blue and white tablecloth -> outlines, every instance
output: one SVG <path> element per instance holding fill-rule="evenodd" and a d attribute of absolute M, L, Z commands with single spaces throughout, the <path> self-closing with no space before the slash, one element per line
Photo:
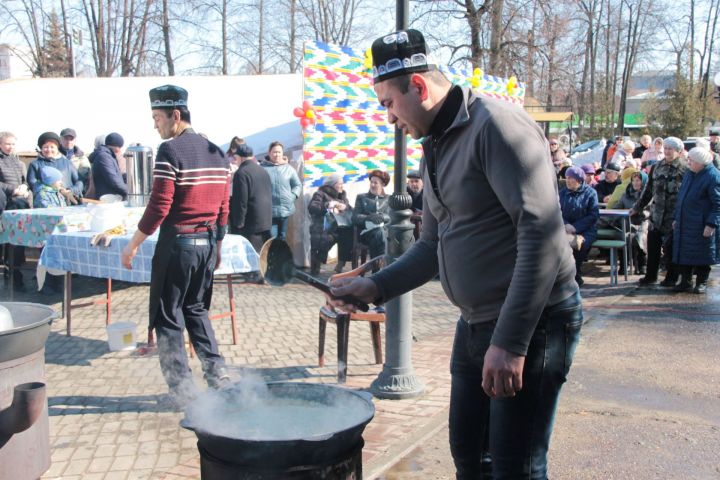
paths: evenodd
<path fill-rule="evenodd" d="M 39 267 L 76 273 L 87 276 L 139 283 L 150 283 L 152 257 L 157 244 L 157 232 L 142 243 L 132 263 L 133 270 L 126 270 L 121 263 L 121 253 L 133 235 L 114 237 L 108 247 L 92 246 L 90 242 L 94 232 L 73 232 L 69 233 L 57 233 L 48 237 L 39 261 Z M 248 240 L 241 236 L 227 234 L 222 243 L 222 262 L 220 268 L 215 271 L 216 275 L 259 271 L 259 257 Z"/>

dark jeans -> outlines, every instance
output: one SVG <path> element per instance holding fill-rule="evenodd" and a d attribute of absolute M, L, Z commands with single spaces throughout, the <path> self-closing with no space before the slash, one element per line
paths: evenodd
<path fill-rule="evenodd" d="M 561 386 L 565 382 L 579 338 L 583 318 L 580 294 L 578 292 L 567 299 L 544 310 L 531 340 L 525 361 L 523 375 L 523 388 L 515 397 L 491 399 L 482 390 L 482 373 L 484 357 L 493 333 L 495 322 L 470 325 L 462 318 L 458 321 L 451 362 L 452 377 L 449 428 L 451 450 L 459 479 L 547 479 L 547 454 Z"/>
<path fill-rule="evenodd" d="M 279 239 L 286 240 L 287 229 L 288 225 L 289 217 L 272 217 L 272 230 L 275 234 L 274 236 Z"/>
<path fill-rule="evenodd" d="M 711 270 L 711 265 L 678 265 L 677 268 L 679 274 L 685 279 L 692 282 L 693 271 L 696 275 L 696 284 L 703 284 L 707 283 Z"/>
<path fill-rule="evenodd" d="M 668 234 L 664 234 L 655 229 L 650 228 L 647 237 L 647 257 L 646 278 L 654 280 L 657 279 L 658 275 L 661 257 L 664 258 L 667 272 L 666 278 L 677 280 L 678 274 L 672 261 L 673 237 L 672 233 Z"/>
<path fill-rule="evenodd" d="M 154 325 L 157 333 L 159 358 L 163 375 L 169 387 L 175 389 L 192 382 L 184 344 L 183 328 L 187 329 L 190 340 L 201 362 L 206 378 L 214 377 L 218 368 L 224 366 L 224 359 L 219 353 L 214 331 L 208 316 L 213 291 L 213 272 L 216 259 L 216 245 L 199 246 L 175 244 L 165 248 L 172 248 L 171 258 L 167 265 L 163 291 Z"/>

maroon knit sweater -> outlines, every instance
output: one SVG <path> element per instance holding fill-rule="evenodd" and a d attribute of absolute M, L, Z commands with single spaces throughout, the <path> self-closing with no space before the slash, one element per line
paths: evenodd
<path fill-rule="evenodd" d="M 184 233 L 206 231 L 202 226 L 205 222 L 216 225 L 219 231 L 227 224 L 230 170 L 228 161 L 219 148 L 190 129 L 186 129 L 181 135 L 160 145 L 157 155 L 153 172 L 153 182 L 150 200 L 138 225 L 138 229 L 147 235 L 152 235 L 162 222 L 168 226 L 175 226 Z"/>

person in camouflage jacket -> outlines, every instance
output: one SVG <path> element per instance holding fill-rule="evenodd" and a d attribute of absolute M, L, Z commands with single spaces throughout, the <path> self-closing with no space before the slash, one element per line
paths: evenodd
<path fill-rule="evenodd" d="M 666 276 L 661 285 L 667 287 L 673 287 L 678 279 L 678 270 L 671 260 L 673 235 L 672 228 L 675 206 L 682 179 L 686 170 L 686 165 L 679 155 L 684 149 L 683 142 L 677 137 L 668 137 L 663 141 L 664 160 L 653 165 L 648 176 L 648 181 L 640 197 L 633 207 L 630 212 L 631 216 L 637 212 L 642 212 L 651 201 L 650 210 L 650 226 L 647 238 L 647 266 L 646 275 L 639 280 L 640 285 L 649 285 L 657 282 L 661 253 L 666 263 Z"/>

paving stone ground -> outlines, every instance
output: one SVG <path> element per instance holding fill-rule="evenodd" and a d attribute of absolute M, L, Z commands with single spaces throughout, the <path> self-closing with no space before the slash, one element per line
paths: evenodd
<path fill-rule="evenodd" d="M 102 305 L 74 309 L 72 337 L 65 336 L 65 319 L 55 320 L 46 347 L 46 380 L 48 387 L 52 465 L 42 478 L 58 480 L 126 479 L 182 479 L 199 478 L 199 458 L 194 434 L 178 426 L 182 415 L 158 403 L 167 391 L 156 356 L 140 356 L 135 352 L 109 352 Z M 267 380 L 300 380 L 306 382 L 336 383 L 337 370 L 334 326 L 328 326 L 325 368 L 317 367 L 318 308 L 324 301 L 322 294 L 304 284 L 291 284 L 278 288 L 248 283 L 234 284 L 238 327 L 238 345 L 233 345 L 229 318 L 213 321 L 221 351 L 236 376 L 251 370 Z M 375 400 L 376 415 L 365 431 L 363 457 L 365 478 L 374 478 L 414 446 L 433 426 L 446 419 L 449 394 L 449 359 L 458 311 L 446 300 L 439 282 L 433 281 L 413 293 L 413 363 L 417 376 L 425 385 L 424 395 L 408 400 Z M 347 387 L 368 388 L 383 366 L 374 364 L 369 329 L 365 324 L 351 325 Z M 146 339 L 148 286 L 113 281 L 112 322 L 129 321 L 136 323 L 138 339 Z M 583 292 L 587 306 L 606 304 L 629 290 L 629 284 L 608 287 L 607 266 L 588 266 L 594 273 Z M 75 302 L 103 299 L 105 283 L 99 279 L 76 277 L 73 281 Z M 32 292 L 16 293 L 14 300 L 46 303 L 60 311 L 60 295 L 47 296 Z M 213 298 L 213 314 L 227 310 L 228 298 L 225 282 L 217 282 Z M 199 363 L 195 357 L 190 362 L 198 385 L 203 385 Z M 0 290 L 0 300 L 8 300 L 7 287 Z M 31 284 L 32 270 L 26 271 L 26 284 Z"/>

